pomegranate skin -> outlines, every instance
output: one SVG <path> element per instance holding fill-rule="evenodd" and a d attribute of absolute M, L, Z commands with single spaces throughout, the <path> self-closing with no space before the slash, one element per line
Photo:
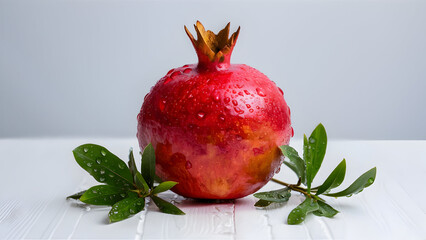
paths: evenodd
<path fill-rule="evenodd" d="M 278 146 L 288 144 L 293 134 L 290 118 L 290 110 L 284 99 L 282 90 L 258 70 L 243 64 L 230 64 L 230 57 L 239 33 L 239 28 L 228 40 L 229 24 L 216 35 L 210 31 L 205 31 L 201 23 L 194 25 L 198 37 L 196 41 L 186 27 L 184 27 L 195 48 L 199 60 L 198 64 L 187 65 L 171 70 L 162 78 L 157 83 L 145 97 L 144 102 L 138 115 L 138 127 L 137 136 L 141 150 L 151 143 L 155 149 L 156 159 L 156 173 L 162 180 L 175 181 L 179 183 L 171 190 L 185 197 L 204 199 L 231 199 L 240 198 L 253 193 L 266 184 L 279 169 L 284 158 Z"/>
<path fill-rule="evenodd" d="M 231 65 L 228 69 L 220 71 L 197 71 L 197 65 L 190 65 L 172 70 L 155 85 L 145 99 L 138 117 L 138 131 L 137 136 L 141 150 L 151 142 L 156 151 L 156 172 L 160 179 L 179 182 L 172 190 L 185 197 L 209 199 L 231 199 L 243 197 L 255 192 L 268 182 L 279 168 L 283 158 L 278 146 L 288 144 L 293 131 L 290 125 L 290 111 L 279 88 L 262 73 L 246 65 Z"/>

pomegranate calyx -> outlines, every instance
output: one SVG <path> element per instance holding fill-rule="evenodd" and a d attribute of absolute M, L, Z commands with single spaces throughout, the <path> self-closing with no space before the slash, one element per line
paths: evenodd
<path fill-rule="evenodd" d="M 216 34 L 209 30 L 206 31 L 204 27 L 198 20 L 194 26 L 195 30 L 197 34 L 197 39 L 195 39 L 191 33 L 185 25 L 184 28 L 194 47 L 198 56 L 199 61 L 198 66 L 200 68 L 205 68 L 209 69 L 214 68 L 218 69 L 227 68 L 230 64 L 230 58 L 238 37 L 240 29 L 240 27 L 238 27 L 237 31 L 232 34 L 229 39 L 230 23 L 227 24 L 225 28 L 220 31 Z"/>

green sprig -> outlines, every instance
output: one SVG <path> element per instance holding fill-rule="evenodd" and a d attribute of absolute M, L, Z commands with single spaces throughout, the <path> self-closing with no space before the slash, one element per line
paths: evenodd
<path fill-rule="evenodd" d="M 279 147 L 286 158 L 283 163 L 291 169 L 297 176 L 299 180 L 297 184 L 289 184 L 276 179 L 271 180 L 286 187 L 286 188 L 267 192 L 255 193 L 254 197 L 261 199 L 255 203 L 255 207 L 265 207 L 275 202 L 281 203 L 288 201 L 291 196 L 291 191 L 295 191 L 301 193 L 305 196 L 305 200 L 299 205 L 291 211 L 287 219 L 287 224 L 299 224 L 303 222 L 308 214 L 312 213 L 317 216 L 321 216 L 330 218 L 336 215 L 338 211 L 326 203 L 324 199 L 320 197 L 320 195 L 332 197 L 349 197 L 360 192 L 365 188 L 369 187 L 375 181 L 376 171 L 375 167 L 363 174 L 357 179 L 347 188 L 339 192 L 330 193 L 331 190 L 341 185 L 345 177 L 346 171 L 346 161 L 344 158 L 320 186 L 311 188 L 311 184 L 319 170 L 323 161 L 326 152 L 327 140 L 327 135 L 323 125 L 319 124 L 308 138 L 304 134 L 303 158 L 301 158 L 295 149 L 287 145 Z M 302 187 L 302 183 L 306 188 Z"/>
<path fill-rule="evenodd" d="M 95 144 L 84 144 L 74 149 L 73 152 L 75 159 L 80 166 L 95 178 L 98 182 L 106 184 L 95 186 L 67 197 L 78 200 L 85 203 L 95 205 L 107 205 L 112 207 L 108 215 L 110 222 L 115 222 L 123 220 L 136 214 L 145 208 L 145 197 L 151 198 L 160 211 L 169 214 L 181 215 L 186 214 L 173 204 L 166 201 L 158 196 L 159 193 L 164 192 L 175 186 L 177 182 L 170 181 L 162 182 L 155 186 L 154 182 L 159 182 L 159 178 L 155 174 L 155 154 L 154 149 L 150 143 L 143 151 L 142 156 L 141 172 L 138 171 L 135 161 L 132 148 L 129 152 L 129 158 L 128 165 L 122 160 L 103 147 Z"/>

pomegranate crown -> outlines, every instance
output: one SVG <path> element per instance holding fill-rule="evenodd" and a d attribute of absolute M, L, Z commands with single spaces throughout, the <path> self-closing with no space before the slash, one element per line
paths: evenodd
<path fill-rule="evenodd" d="M 231 54 L 237 40 L 240 31 L 240 27 L 238 27 L 237 31 L 232 34 L 229 39 L 230 23 L 227 24 L 225 28 L 220 31 L 216 34 L 209 30 L 206 31 L 203 25 L 198 21 L 194 25 L 195 30 L 197 34 L 197 38 L 196 40 L 185 25 L 184 28 L 194 47 L 198 56 L 199 62 L 199 67 L 206 67 L 217 64 L 218 65 L 229 66 Z"/>

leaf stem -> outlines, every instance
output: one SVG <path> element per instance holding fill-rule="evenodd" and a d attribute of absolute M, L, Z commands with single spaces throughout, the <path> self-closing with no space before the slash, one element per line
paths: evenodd
<path fill-rule="evenodd" d="M 299 192 L 305 195 L 310 198 L 317 199 L 315 200 L 319 200 L 321 199 L 323 201 L 322 199 L 317 196 L 307 193 L 305 189 L 299 186 L 300 184 L 300 179 L 297 184 L 289 184 L 277 179 L 273 178 L 271 180 L 276 183 L 283 185 L 289 188 L 294 191 Z"/>

